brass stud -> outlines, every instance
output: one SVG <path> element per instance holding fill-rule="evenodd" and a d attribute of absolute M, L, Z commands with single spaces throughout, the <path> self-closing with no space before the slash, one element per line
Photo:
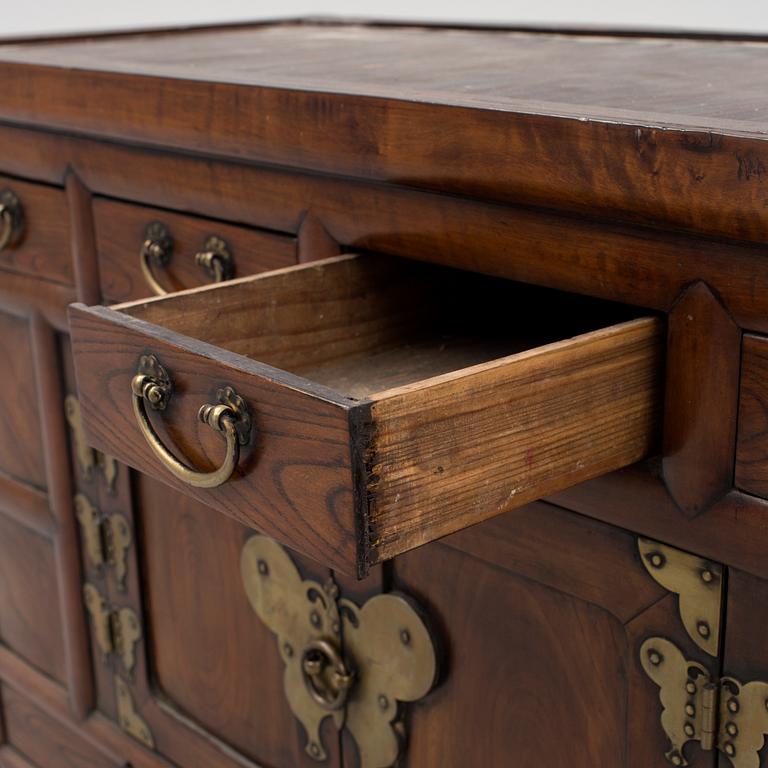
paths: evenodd
<path fill-rule="evenodd" d="M 739 712 L 740 706 L 738 701 L 735 697 L 728 700 L 727 707 L 728 711 L 735 714 L 735 713 Z"/>
<path fill-rule="evenodd" d="M 706 639 L 710 637 L 711 631 L 708 623 L 704 621 L 697 622 L 697 630 L 699 634 L 702 638 Z"/>
<path fill-rule="evenodd" d="M 670 756 L 670 761 L 673 765 L 677 766 L 681 766 L 683 764 L 681 756 L 677 753 L 675 753 Z"/>
<path fill-rule="evenodd" d="M 684 726 L 684 732 L 687 736 L 692 738 L 694 736 L 695 732 L 694 726 L 691 723 L 687 722 Z"/>
<path fill-rule="evenodd" d="M 735 722 L 728 722 L 725 727 L 726 732 L 732 737 L 738 736 L 738 728 Z"/>
<path fill-rule="evenodd" d="M 659 569 L 663 567 L 666 563 L 666 559 L 662 553 L 658 552 L 654 552 L 649 554 L 648 559 L 652 567 Z"/>
<path fill-rule="evenodd" d="M 309 751 L 312 757 L 318 760 L 321 754 L 320 746 L 315 742 L 311 742 L 309 746 Z"/>
<path fill-rule="evenodd" d="M 269 571 L 268 565 L 265 560 L 259 558 L 257 565 L 259 573 L 264 576 L 268 575 Z"/>
<path fill-rule="evenodd" d="M 652 648 L 648 653 L 648 657 L 651 664 L 655 666 L 659 666 L 663 661 L 663 656 L 659 652 Z"/>
<path fill-rule="evenodd" d="M 692 681 L 688 681 L 686 684 L 686 691 L 689 695 L 693 695 L 697 693 L 697 688 L 696 684 Z"/>
<path fill-rule="evenodd" d="M 388 710 L 389 705 L 389 701 L 386 695 L 380 694 L 378 697 L 378 701 L 380 708 L 384 711 Z"/>
<path fill-rule="evenodd" d="M 321 626 L 321 617 L 317 611 L 313 610 L 310 615 L 310 621 L 313 627 L 318 628 Z"/>
<path fill-rule="evenodd" d="M 411 641 L 411 637 L 410 632 L 406 629 L 402 629 L 400 633 L 400 639 L 402 644 L 406 646 L 410 645 Z"/>
<path fill-rule="evenodd" d="M 294 652 L 293 648 L 290 643 L 286 642 L 283 647 L 284 652 L 286 656 L 286 657 L 291 658 L 293 657 Z"/>
<path fill-rule="evenodd" d="M 705 567 L 700 574 L 702 581 L 708 584 L 712 583 L 714 580 L 714 573 L 707 567 Z"/>
<path fill-rule="evenodd" d="M 731 757 L 735 756 L 736 752 L 736 748 L 732 742 L 726 742 L 723 748 L 727 756 Z"/>
<path fill-rule="evenodd" d="M 685 705 L 685 711 L 686 715 L 690 717 L 694 717 L 696 713 L 696 710 L 693 704 L 689 703 Z"/>

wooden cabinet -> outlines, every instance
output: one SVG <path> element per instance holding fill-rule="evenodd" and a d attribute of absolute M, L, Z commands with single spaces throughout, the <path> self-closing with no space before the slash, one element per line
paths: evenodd
<path fill-rule="evenodd" d="M 256 768 L 437 768 L 768 767 L 766 563 L 765 337 L 768 327 L 764 152 L 763 41 L 718 40 L 294 22 L 0 44 L 0 355 L 5 363 L 0 418 L 0 767 Z"/>

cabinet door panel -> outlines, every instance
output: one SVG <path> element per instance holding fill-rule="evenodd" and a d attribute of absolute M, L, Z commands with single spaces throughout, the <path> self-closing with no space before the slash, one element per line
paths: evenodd
<path fill-rule="evenodd" d="M 663 635 L 705 665 L 712 662 L 688 640 L 678 616 L 675 597 L 661 589 L 642 567 L 632 535 L 539 502 L 399 558 L 394 563 L 394 587 L 418 597 L 444 639 L 446 661 L 442 684 L 411 712 L 406 765 L 411 767 L 458 766 L 465 768 L 539 768 L 617 766 L 624 768 L 664 768 L 667 743 L 659 721 L 661 710 L 656 686 L 645 676 L 639 663 L 639 647 L 648 636 Z M 715 765 L 713 755 L 690 748 L 691 765 L 700 768 Z"/>
<path fill-rule="evenodd" d="M 53 544 L 46 538 L 0 513 L 0 640 L 23 658 L 59 681 L 65 680 L 63 641 L 55 571 Z"/>

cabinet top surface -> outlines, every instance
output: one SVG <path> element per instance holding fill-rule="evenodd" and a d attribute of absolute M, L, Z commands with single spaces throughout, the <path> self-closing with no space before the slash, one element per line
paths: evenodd
<path fill-rule="evenodd" d="M 763 87 L 768 66 L 768 44 L 760 41 L 582 35 L 512 31 L 317 23 L 287 23 L 250 26 L 104 36 L 0 45 L 0 61 L 61 69 L 201 82 L 345 94 L 503 111 L 553 115 L 599 120 L 639 122 L 729 132 L 765 133 L 768 123 L 768 94 Z"/>

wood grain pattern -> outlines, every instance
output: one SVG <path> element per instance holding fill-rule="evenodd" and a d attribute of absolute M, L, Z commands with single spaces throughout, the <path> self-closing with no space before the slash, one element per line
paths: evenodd
<path fill-rule="evenodd" d="M 10 188 L 18 197 L 23 208 L 24 222 L 20 236 L 14 239 L 0 253 L 0 267 L 35 276 L 49 281 L 71 285 L 73 280 L 70 250 L 70 227 L 66 197 L 63 190 L 38 184 L 33 184 L 4 176 L 0 176 L 0 189 Z"/>
<path fill-rule="evenodd" d="M 675 600 L 650 580 L 637 558 L 635 540 L 631 534 L 538 502 L 395 559 L 392 586 L 418 596 L 445 646 L 445 665 L 439 686 L 429 696 L 409 709 L 409 741 L 403 766 L 461 765 L 470 768 L 511 764 L 586 767 L 616 765 L 625 768 L 664 768 L 665 739 L 658 725 L 658 691 L 644 678 L 636 653 L 644 638 L 656 632 L 672 638 L 696 658 L 700 658 L 680 626 Z M 691 762 L 698 768 L 713 768 L 716 758 L 709 754 Z M 351 757 L 346 765 L 353 768 L 358 764 Z"/>
<path fill-rule="evenodd" d="M 155 269 L 156 279 L 169 291 L 207 284 L 213 281 L 195 262 L 195 254 L 203 249 L 206 240 L 213 235 L 225 239 L 234 258 L 236 278 L 297 263 L 297 246 L 294 238 L 275 233 L 237 227 L 225 222 L 202 219 L 148 207 L 97 198 L 93 203 L 101 285 L 101 294 L 110 301 L 123 301 L 153 295 L 142 274 L 139 262 L 139 252 L 145 237 L 146 226 L 151 222 L 160 221 L 167 227 L 173 239 L 173 254 L 167 267 Z"/>
<path fill-rule="evenodd" d="M 328 390 L 308 393 L 297 378 L 218 348 L 191 340 L 109 310 L 74 308 L 70 317 L 83 417 L 94 445 L 116 455 L 144 473 L 160 479 L 244 523 L 254 526 L 313 558 L 349 571 L 356 562 L 356 536 L 353 512 L 347 412 L 347 404 Z M 171 477 L 149 451 L 132 412 L 130 383 L 140 355 L 151 349 L 173 375 L 178 391 L 172 408 L 152 422 L 169 443 L 176 445 L 195 466 L 213 468 L 221 459 L 223 444 L 219 437 L 197 420 L 197 411 L 224 383 L 232 386 L 254 407 L 254 442 L 242 451 L 240 465 L 232 479 L 216 490 L 193 489 Z"/>
<path fill-rule="evenodd" d="M 736 456 L 735 480 L 737 487 L 768 499 L 768 339 L 753 335 L 745 335 L 743 342 L 743 350 L 738 421 L 738 438 Z"/>
<path fill-rule="evenodd" d="M 5 647 L 0 644 L 0 679 L 9 686 L 25 693 L 40 710 L 72 733 L 86 740 L 100 752 L 122 768 L 128 763 L 134 768 L 171 768 L 171 764 L 158 755 L 147 750 L 121 731 L 115 724 L 96 711 L 85 721 L 76 720 L 72 714 L 66 690 L 48 677 L 36 671 Z"/>
<path fill-rule="evenodd" d="M 152 640 L 149 654 L 152 664 L 152 692 L 241 755 L 263 765 L 308 767 L 316 765 L 306 753 L 301 728 L 287 705 L 283 684 L 284 667 L 275 637 L 249 606 L 240 574 L 240 551 L 252 531 L 149 477 L 139 479 L 137 495 L 139 546 L 144 555 L 140 565 L 147 609 L 147 624 Z M 176 724 L 176 737 L 160 745 L 166 755 L 175 760 L 178 741 L 184 738 L 180 722 Z M 330 751 L 328 766 L 338 765 L 338 735 L 330 728 L 326 740 Z M 311 566 L 306 575 L 324 582 L 329 573 L 324 569 Z M 306 564 L 294 554 L 294 558 L 305 568 Z"/>
<path fill-rule="evenodd" d="M 72 323 L 85 419 L 98 446 L 165 480 L 167 474 L 148 452 L 133 419 L 128 386 L 140 354 L 151 348 L 172 371 L 197 371 L 198 380 L 180 378 L 183 389 L 209 392 L 224 374 L 210 362 L 228 367 L 228 381 L 256 408 L 260 445 L 252 466 L 238 471 L 237 481 L 195 496 L 340 570 L 364 572 L 369 565 L 583 479 L 638 460 L 653 449 L 656 426 L 661 323 L 649 318 L 563 341 L 564 335 L 609 324 L 617 309 L 562 300 L 567 322 L 543 318 L 532 331 L 528 324 L 537 301 L 561 299 L 510 285 L 410 263 L 346 256 L 168 297 L 119 305 L 112 310 L 73 308 Z M 372 404 L 361 400 L 345 429 L 354 458 L 365 462 L 366 490 L 355 490 L 351 455 L 311 489 L 297 483 L 270 497 L 286 520 L 301 520 L 302 532 L 280 527 L 260 503 L 283 450 L 277 429 L 263 430 L 264 394 L 275 403 L 275 415 L 290 416 L 301 401 L 316 411 L 316 420 L 335 406 L 335 419 L 346 418 L 355 397 L 373 397 Z M 326 439 L 316 440 L 304 427 L 291 434 L 310 462 L 328 462 Z M 172 441 L 192 457 L 201 453 L 196 445 L 169 411 Z M 345 550 L 333 544 L 320 522 L 330 514 L 333 528 L 346 521 Z M 519 330 L 502 332 L 500 318 L 511 304 L 517 308 Z M 469 339 L 454 349 L 450 339 L 456 325 Z M 283 366 L 307 379 L 264 366 Z M 401 383 L 403 389 L 371 393 Z M 205 440 L 206 430 L 196 429 L 194 437 Z"/>
<path fill-rule="evenodd" d="M 700 279 L 716 290 L 740 326 L 768 333 L 768 294 L 753 289 L 768 280 L 768 267 L 762 247 L 732 241 L 704 239 L 646 227 L 626 226 L 592 208 L 583 218 L 517 205 L 501 205 L 385 185 L 199 158 L 52 134 L 0 126 L 0 164 L 54 183 L 65 176 L 68 159 L 92 191 L 287 232 L 297 232 L 308 208 L 319 217 L 328 233 L 347 250 L 370 250 L 444 264 L 668 312 L 684 287 Z M 601 164 L 605 159 L 602 146 L 597 155 Z M 168 185 L 168 178 L 179 179 L 178 186 Z M 13 147 L 13 153 L 2 153 L 5 146 Z"/>
<path fill-rule="evenodd" d="M 444 32 L 299 25 L 201 34 L 192 38 L 199 57 L 205 51 L 207 67 L 190 66 L 188 35 L 110 39 L 100 43 L 68 43 L 2 47 L 0 75 L 7 85 L 1 113 L 6 120 L 144 143 L 384 181 L 399 181 L 449 192 L 613 215 L 764 242 L 762 129 L 757 118 L 765 109 L 759 78 L 746 73 L 759 71 L 765 56 L 763 45 L 699 41 L 597 40 L 482 32 Z M 733 80 L 752 90 L 748 109 L 730 95 Z M 706 88 L 691 72 L 711 71 L 723 88 Z M 466 152 L 457 152 L 457 137 L 472 136 Z M 401 71 L 395 83 L 376 72 Z M 664 89 L 647 72 L 663 71 Z M 471 55 L 459 56 L 455 46 L 470 48 Z M 386 46 L 386 66 L 377 67 Z M 346 55 L 336 59 L 343 43 Z"/>
<path fill-rule="evenodd" d="M 0 302 L 0 357 L 4 362 L 3 396 L 0 400 L 0 469 L 15 480 L 26 483 L 38 489 L 45 489 L 47 484 L 44 464 L 41 458 L 43 447 L 40 410 L 28 407 L 31 399 L 34 403 L 35 370 L 30 322 L 27 318 L 19 317 L 6 313 Z"/>
<path fill-rule="evenodd" d="M 88 742 L 76 736 L 37 707 L 24 696 L 12 688 L 5 686 L 3 690 L 4 711 L 9 743 L 13 746 L 40 768 L 119 768 L 119 764 L 108 759 Z"/>
<path fill-rule="evenodd" d="M 382 560 L 555 491 L 646 457 L 654 448 L 660 401 L 659 363 L 662 325 L 651 318 L 606 329 L 434 380 L 375 396 L 371 409 L 373 432 L 368 462 L 370 503 L 367 520 L 373 556 Z"/>
<path fill-rule="evenodd" d="M 99 284 L 99 259 L 95 238 L 92 199 L 91 193 L 71 168 L 66 172 L 65 185 L 70 220 L 71 242 L 71 249 L 77 300 L 89 304 L 96 303 L 102 299 Z"/>
<path fill-rule="evenodd" d="M 663 471 L 667 488 L 686 515 L 699 514 L 731 489 L 733 482 L 733 462 L 736 431 L 741 343 L 741 332 L 727 311 L 703 282 L 697 282 L 683 293 L 669 315 L 668 326 L 664 426 Z"/>
<path fill-rule="evenodd" d="M 0 638 L 6 646 L 58 681 L 66 681 L 66 660 L 62 629 L 62 616 L 57 597 L 57 576 L 54 551 L 51 541 L 0 514 Z"/>

